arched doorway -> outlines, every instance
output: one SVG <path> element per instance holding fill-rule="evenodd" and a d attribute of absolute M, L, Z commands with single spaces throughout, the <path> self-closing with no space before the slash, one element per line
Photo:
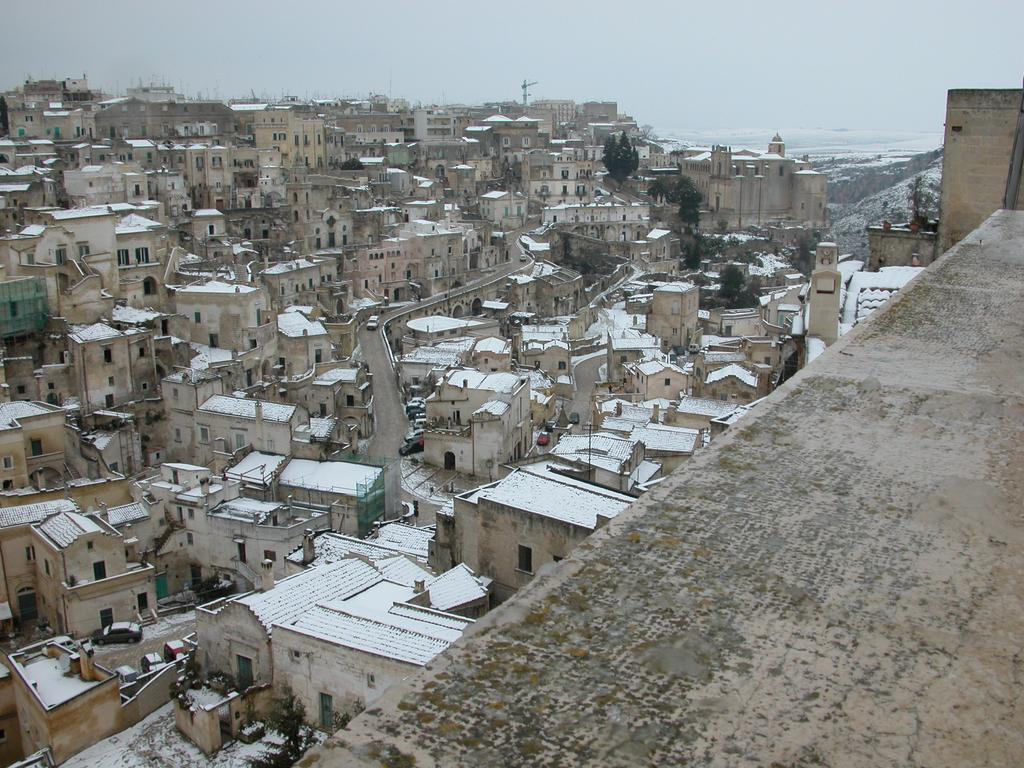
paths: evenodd
<path fill-rule="evenodd" d="M 458 318 L 462 317 L 464 313 L 464 308 L 459 304 L 457 304 L 452 308 L 451 315 L 454 318 Z"/>
<path fill-rule="evenodd" d="M 474 315 L 478 315 L 482 314 L 482 302 L 480 298 L 475 298 L 472 303 L 472 308 L 471 313 Z"/>
<path fill-rule="evenodd" d="M 455 454 L 451 451 L 447 451 L 444 455 L 444 470 L 454 471 L 456 463 Z"/>
<path fill-rule="evenodd" d="M 146 277 L 143 282 L 143 291 L 144 295 L 156 295 L 158 291 L 157 283 L 153 277 Z"/>

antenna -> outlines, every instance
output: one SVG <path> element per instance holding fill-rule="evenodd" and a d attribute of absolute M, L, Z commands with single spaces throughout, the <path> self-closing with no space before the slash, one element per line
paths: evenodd
<path fill-rule="evenodd" d="M 522 101 L 524 109 L 528 103 L 528 88 L 539 83 L 536 81 L 527 81 L 525 77 L 521 85 L 522 91 Z"/>

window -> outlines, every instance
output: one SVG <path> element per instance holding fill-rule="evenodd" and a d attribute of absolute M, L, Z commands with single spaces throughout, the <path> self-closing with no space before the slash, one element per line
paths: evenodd
<path fill-rule="evenodd" d="M 195 311 L 194 314 L 194 322 L 198 324 L 202 322 L 201 319 L 201 314 L 199 311 Z"/>
<path fill-rule="evenodd" d="M 207 427 L 200 427 L 199 432 L 200 438 L 200 442 L 206 444 L 209 440 L 209 431 Z"/>
<path fill-rule="evenodd" d="M 55 249 L 55 259 L 56 263 L 61 265 L 66 263 L 66 252 L 67 252 L 65 247 L 59 247 Z"/>
<path fill-rule="evenodd" d="M 524 545 L 518 545 L 518 569 L 519 571 L 532 574 L 532 548 Z"/>
<path fill-rule="evenodd" d="M 118 266 L 128 266 L 130 263 L 130 258 L 129 249 L 117 249 L 117 262 Z"/>
<path fill-rule="evenodd" d="M 112 349 L 109 347 L 103 349 L 103 356 L 104 362 L 108 363 L 112 363 Z"/>
<path fill-rule="evenodd" d="M 175 442 L 181 443 L 181 432 L 180 428 L 175 428 L 174 432 L 174 436 Z"/>
<path fill-rule="evenodd" d="M 135 257 L 136 263 L 142 264 L 149 263 L 149 247 L 137 247 L 135 250 Z"/>
<path fill-rule="evenodd" d="M 321 692 L 319 695 L 319 715 L 321 728 L 330 729 L 333 727 L 333 699 L 331 695 Z"/>
<path fill-rule="evenodd" d="M 3 457 L 3 468 L 8 470 L 13 468 L 14 464 L 13 457 L 9 455 Z"/>
<path fill-rule="evenodd" d="M 187 544 L 192 545 L 194 541 L 194 538 L 192 533 L 191 532 L 187 532 L 186 537 Z"/>
<path fill-rule="evenodd" d="M 138 349 L 138 358 L 145 358 L 147 355 L 147 348 L 144 346 L 140 346 Z"/>
<path fill-rule="evenodd" d="M 97 580 L 106 579 L 106 574 L 105 561 L 100 560 L 93 563 L 93 567 L 94 579 Z"/>
<path fill-rule="evenodd" d="M 50 564 L 49 560 L 48 559 L 44 559 L 44 569 L 45 573 L 47 576 L 51 575 Z"/>
<path fill-rule="evenodd" d="M 80 258 L 82 258 L 89 255 L 90 251 L 90 247 L 88 243 L 79 243 L 78 246 L 78 254 Z"/>
<path fill-rule="evenodd" d="M 244 447 L 245 443 L 245 435 L 241 433 L 235 433 L 235 439 L 236 449 L 240 449 Z"/>
<path fill-rule="evenodd" d="M 100 619 L 101 627 L 105 627 L 113 624 L 113 610 L 110 608 L 105 608 L 100 611 Z"/>
<path fill-rule="evenodd" d="M 276 551 L 272 550 L 264 550 L 263 555 L 264 560 L 270 560 L 276 563 L 277 559 Z"/>
<path fill-rule="evenodd" d="M 43 445 L 41 439 L 37 438 L 32 438 L 30 444 L 31 456 L 39 456 L 43 454 Z"/>
<path fill-rule="evenodd" d="M 25 547 L 26 560 L 30 562 L 35 560 L 35 554 L 34 545 L 30 545 Z"/>
<path fill-rule="evenodd" d="M 369 671 L 366 676 L 367 687 L 372 689 L 376 687 L 375 673 L 369 673 Z"/>
<path fill-rule="evenodd" d="M 87 550 L 92 550 L 95 544 L 91 541 L 87 541 L 86 546 Z"/>
<path fill-rule="evenodd" d="M 190 508 L 188 511 L 188 518 L 190 519 L 194 519 L 195 515 L 195 510 Z"/>

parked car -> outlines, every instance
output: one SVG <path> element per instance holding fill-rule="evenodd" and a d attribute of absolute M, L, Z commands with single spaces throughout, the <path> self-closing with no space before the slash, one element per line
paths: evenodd
<path fill-rule="evenodd" d="M 366 325 L 366 330 L 375 330 L 378 328 L 380 319 L 378 315 L 373 315 L 368 318 Z"/>
<path fill-rule="evenodd" d="M 548 421 L 543 425 L 542 430 L 547 433 L 552 433 L 555 429 L 557 425 L 555 421 Z"/>
<path fill-rule="evenodd" d="M 186 656 L 188 652 L 188 648 L 184 641 L 180 640 L 172 640 L 165 643 L 163 649 L 163 659 L 167 662 L 172 662 L 181 657 Z"/>
<path fill-rule="evenodd" d="M 701 348 L 698 344 L 692 344 L 694 343 L 688 345 L 687 350 L 689 354 L 694 355 L 699 353 Z"/>
<path fill-rule="evenodd" d="M 570 423 L 575 424 L 580 424 L 580 414 L 577 412 L 572 412 L 569 417 Z"/>
<path fill-rule="evenodd" d="M 414 453 L 422 452 L 424 449 L 424 440 L 423 436 L 408 441 L 401 446 L 399 450 L 400 455 L 404 456 Z"/>
<path fill-rule="evenodd" d="M 155 652 L 151 652 L 144 655 L 140 660 L 140 668 L 144 674 L 164 666 L 166 663 L 160 655 Z"/>
<path fill-rule="evenodd" d="M 114 671 L 118 675 L 121 685 L 126 685 L 134 682 L 138 678 L 139 672 L 129 665 L 122 665 L 117 667 Z"/>
<path fill-rule="evenodd" d="M 549 445 L 550 441 L 549 435 L 545 432 L 541 432 L 537 439 L 537 446 L 545 446 Z"/>
<path fill-rule="evenodd" d="M 97 644 L 132 642 L 139 643 L 142 638 L 142 628 L 138 624 L 131 622 L 115 622 L 92 633 L 92 640 Z"/>

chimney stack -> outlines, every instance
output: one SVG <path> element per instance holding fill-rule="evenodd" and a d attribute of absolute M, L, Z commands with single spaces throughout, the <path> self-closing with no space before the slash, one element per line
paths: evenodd
<path fill-rule="evenodd" d="M 274 587 L 275 582 L 273 572 L 274 562 L 268 558 L 261 561 L 261 574 L 260 578 L 259 591 L 264 592 L 268 591 Z"/>
<path fill-rule="evenodd" d="M 314 533 L 312 529 L 305 528 L 302 546 L 303 550 L 302 561 L 303 565 L 308 565 L 312 563 L 315 558 Z"/>
<path fill-rule="evenodd" d="M 414 590 L 418 593 L 422 593 L 425 589 L 425 581 L 418 579 L 414 581 Z"/>

